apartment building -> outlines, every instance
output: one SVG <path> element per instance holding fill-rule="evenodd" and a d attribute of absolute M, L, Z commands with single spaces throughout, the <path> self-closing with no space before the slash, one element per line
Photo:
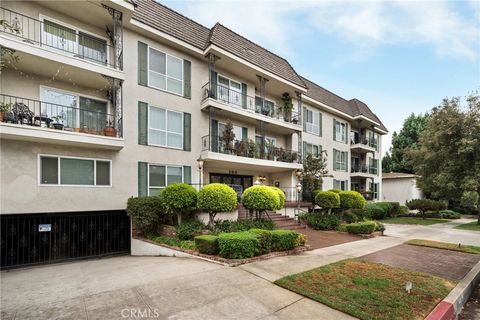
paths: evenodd
<path fill-rule="evenodd" d="M 158 194 L 163 187 L 177 181 L 197 185 L 218 182 L 232 185 L 238 193 L 255 183 L 278 186 L 286 191 L 289 200 L 296 200 L 297 172 L 303 168 L 302 157 L 307 153 L 319 154 L 326 151 L 330 176 L 324 178 L 324 189 L 334 188 L 358 190 L 370 199 L 381 199 L 381 136 L 388 131 L 366 104 L 356 99 L 346 100 L 297 74 L 289 62 L 220 24 L 207 28 L 153 1 L 2 1 L 0 5 L 0 39 L 2 47 L 10 49 L 2 57 L 0 101 L 4 118 L 0 125 L 0 161 L 2 267 L 32 264 L 106 254 L 130 252 L 130 222 L 124 211 L 128 197 Z M 229 138 L 225 140 L 226 128 L 231 122 L 234 136 L 227 130 Z"/>

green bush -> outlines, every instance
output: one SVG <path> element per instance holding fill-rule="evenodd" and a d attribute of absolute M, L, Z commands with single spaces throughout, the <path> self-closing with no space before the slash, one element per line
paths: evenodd
<path fill-rule="evenodd" d="M 387 211 L 385 207 L 379 206 L 375 203 L 371 202 L 372 203 L 367 203 L 365 207 L 367 213 L 366 216 L 369 219 L 380 220 L 385 219 L 387 215 Z"/>
<path fill-rule="evenodd" d="M 201 236 L 196 236 L 194 239 L 196 247 L 200 253 L 201 253 L 212 255 L 217 255 L 219 251 L 218 238 L 217 236 L 211 235 L 199 235 Z"/>
<path fill-rule="evenodd" d="M 438 212 L 447 208 L 446 202 L 442 201 L 438 201 L 429 199 L 414 199 L 406 203 L 407 207 L 411 210 L 417 210 L 419 211 L 422 218 L 426 218 L 426 212 L 429 211 L 434 211 Z"/>
<path fill-rule="evenodd" d="M 288 230 L 284 230 L 280 229 L 278 230 L 274 230 L 270 231 L 271 238 L 272 244 L 272 251 L 283 251 L 290 250 L 294 248 L 295 248 L 295 244 L 298 236 L 298 233 L 294 231 Z"/>
<path fill-rule="evenodd" d="M 237 259 L 250 258 L 254 256 L 259 253 L 259 249 L 260 243 L 256 235 L 250 232 L 236 232 L 230 233 L 220 234 L 218 237 L 219 255 L 225 258 L 233 259 Z"/>
<path fill-rule="evenodd" d="M 298 233 L 297 237 L 295 241 L 295 247 L 301 246 L 305 246 L 305 245 L 307 241 L 307 236 L 301 233 Z"/>
<path fill-rule="evenodd" d="M 191 240 L 196 236 L 200 234 L 201 234 L 203 227 L 204 229 L 204 224 L 200 221 L 196 220 L 192 220 L 179 224 L 176 228 L 176 233 L 177 237 L 181 240 Z"/>
<path fill-rule="evenodd" d="M 391 203 L 389 202 L 374 202 L 375 205 L 383 210 L 385 219 L 387 217 L 392 217 L 393 211 L 393 207 Z"/>
<path fill-rule="evenodd" d="M 149 239 L 150 239 L 156 242 L 174 247 L 176 247 L 189 250 L 194 250 L 196 249 L 195 242 L 190 240 L 179 240 L 178 238 L 163 236 L 151 236 L 150 234 Z"/>
<path fill-rule="evenodd" d="M 338 194 L 342 192 L 342 190 L 338 189 L 332 189 L 328 190 L 328 191 L 336 193 L 338 193 Z"/>
<path fill-rule="evenodd" d="M 197 192 L 194 187 L 190 185 L 182 183 L 176 183 L 168 186 L 163 189 L 160 194 L 160 197 L 166 213 L 170 215 L 177 214 L 178 219 L 178 223 L 181 223 L 182 214 L 195 209 L 197 202 Z"/>
<path fill-rule="evenodd" d="M 373 221 L 363 221 L 365 222 L 361 222 L 349 224 L 346 225 L 346 228 L 349 233 L 356 234 L 369 234 L 373 233 L 376 227 L 376 223 Z"/>
<path fill-rule="evenodd" d="M 445 219 L 460 219 L 461 217 L 460 213 L 450 210 L 443 210 L 439 212 L 439 217 Z"/>
<path fill-rule="evenodd" d="M 224 184 L 218 183 L 214 183 L 202 187 L 198 193 L 197 200 L 197 207 L 201 210 L 209 214 L 209 219 L 210 225 L 213 225 L 216 214 L 220 212 L 231 212 L 235 210 L 237 206 L 237 193 L 230 187 Z"/>
<path fill-rule="evenodd" d="M 348 223 L 354 223 L 358 221 L 359 221 L 359 219 L 357 215 L 352 211 L 354 209 L 352 209 L 345 211 L 343 214 L 343 220 Z"/>
<path fill-rule="evenodd" d="M 256 219 L 254 220 L 236 220 L 238 221 L 222 220 L 224 221 L 217 220 L 211 228 L 212 232 L 217 234 L 220 233 L 239 232 L 243 231 L 247 231 L 251 229 L 262 229 L 271 230 L 276 229 L 275 223 L 269 219 Z"/>
<path fill-rule="evenodd" d="M 284 191 L 279 188 L 275 187 L 269 187 L 273 190 L 278 194 L 279 198 L 279 206 L 275 209 L 278 210 L 279 210 L 283 208 L 285 204 L 286 200 L 286 196 L 284 192 Z"/>
<path fill-rule="evenodd" d="M 241 202 L 247 210 L 252 210 L 257 212 L 272 211 L 277 210 L 280 205 L 280 201 L 278 193 L 271 188 L 267 186 L 256 185 L 248 188 L 244 191 L 241 198 Z"/>
<path fill-rule="evenodd" d="M 259 241 L 259 246 L 260 254 L 265 254 L 270 252 L 271 251 L 272 243 L 272 236 L 269 230 L 259 229 L 257 229 L 253 228 L 255 229 L 251 229 L 248 231 L 256 235 Z"/>
<path fill-rule="evenodd" d="M 311 228 L 317 230 L 334 230 L 340 224 L 341 220 L 339 216 L 335 214 L 324 214 L 316 212 L 309 212 L 311 213 L 306 213 L 301 216 L 301 219 Z"/>
<path fill-rule="evenodd" d="M 322 191 L 317 193 L 315 197 L 315 204 L 324 209 L 340 208 L 340 198 L 339 194 L 334 192 L 328 191 Z"/>
<path fill-rule="evenodd" d="M 398 216 L 408 216 L 410 213 L 410 211 L 408 207 L 406 206 L 400 206 L 398 212 Z"/>
<path fill-rule="evenodd" d="M 315 200 L 316 196 L 319 192 L 323 192 L 322 191 L 321 189 L 315 189 L 311 192 L 311 196 L 312 204 L 315 205 Z"/>
<path fill-rule="evenodd" d="M 335 230 L 339 232 L 347 232 L 346 225 L 347 224 L 339 224 L 341 225 L 337 226 Z"/>
<path fill-rule="evenodd" d="M 353 191 L 342 191 L 339 193 L 340 199 L 340 206 L 342 210 L 351 209 L 360 209 L 364 207 L 366 202 L 364 198 L 359 192 Z"/>
<path fill-rule="evenodd" d="M 144 234 L 151 233 L 155 232 L 159 222 L 167 216 L 164 212 L 161 199 L 157 196 L 149 196 L 147 197 L 132 197 L 128 199 L 127 204 L 127 214 L 131 217 L 133 222 L 135 226 L 144 232 Z"/>
<path fill-rule="evenodd" d="M 390 217 L 396 217 L 400 212 L 400 203 L 398 202 L 388 202 L 391 204 L 392 208 L 391 212 L 389 214 Z"/>
<path fill-rule="evenodd" d="M 375 231 L 385 231 L 385 227 L 384 224 L 381 223 L 377 221 L 374 221 L 376 225 L 375 228 L 374 232 Z"/>

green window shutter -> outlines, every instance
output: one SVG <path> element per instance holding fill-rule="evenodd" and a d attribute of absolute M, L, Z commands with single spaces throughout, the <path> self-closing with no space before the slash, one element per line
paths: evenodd
<path fill-rule="evenodd" d="M 303 131 L 307 132 L 306 131 L 307 115 L 307 108 L 305 107 L 303 107 Z"/>
<path fill-rule="evenodd" d="M 247 85 L 244 83 L 241 84 L 242 96 L 241 100 L 242 106 L 242 108 L 245 109 L 247 108 Z"/>
<path fill-rule="evenodd" d="M 244 141 L 248 141 L 248 128 L 244 127 L 242 127 L 242 140 Z"/>
<path fill-rule="evenodd" d="M 216 120 L 212 120 L 211 123 L 211 138 L 210 136 L 211 144 L 211 151 L 218 152 L 218 138 L 219 140 L 218 133 L 218 121 Z"/>
<path fill-rule="evenodd" d="M 184 81 L 184 97 L 190 99 L 191 97 L 191 62 L 187 60 L 185 60 L 183 61 Z"/>
<path fill-rule="evenodd" d="M 138 101 L 138 143 L 141 145 L 147 145 L 148 143 L 148 103 Z"/>
<path fill-rule="evenodd" d="M 147 44 L 140 42 L 138 42 L 138 84 L 143 86 L 147 86 L 148 84 L 148 60 L 147 62 L 148 56 L 148 48 Z"/>
<path fill-rule="evenodd" d="M 183 150 L 186 151 L 191 151 L 191 114 L 189 113 L 184 113 L 184 118 L 183 116 L 184 122 L 183 141 Z"/>
<path fill-rule="evenodd" d="M 335 137 L 336 133 L 336 129 L 335 127 L 336 121 L 336 119 L 333 119 L 333 140 L 336 141 L 336 135 Z"/>
<path fill-rule="evenodd" d="M 191 166 L 184 166 L 183 169 L 184 174 L 183 181 L 186 184 L 191 184 Z"/>
<path fill-rule="evenodd" d="M 345 128 L 346 131 L 345 136 L 345 140 L 344 142 L 348 144 L 349 144 L 349 125 L 350 124 L 346 123 Z"/>
<path fill-rule="evenodd" d="M 138 196 L 147 196 L 148 194 L 148 163 L 144 162 L 138 162 Z"/>
<path fill-rule="evenodd" d="M 348 162 L 349 164 L 348 157 L 348 152 L 345 152 L 345 154 L 346 162 L 345 160 L 346 165 L 346 169 L 345 171 L 349 172 Z"/>
<path fill-rule="evenodd" d="M 337 153 L 336 149 L 333 149 L 333 170 L 336 171 L 336 151 Z"/>
<path fill-rule="evenodd" d="M 307 142 L 303 141 L 303 155 L 304 159 L 306 158 L 307 154 Z"/>
<path fill-rule="evenodd" d="M 323 113 L 319 112 L 319 136 L 322 136 L 322 114 Z"/>

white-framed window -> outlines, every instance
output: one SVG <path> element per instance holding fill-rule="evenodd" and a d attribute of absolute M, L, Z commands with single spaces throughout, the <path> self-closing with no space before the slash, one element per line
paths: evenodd
<path fill-rule="evenodd" d="M 334 124 L 335 128 L 334 133 L 334 140 L 337 141 L 347 143 L 347 124 L 343 122 L 340 122 L 336 120 L 334 120 Z"/>
<path fill-rule="evenodd" d="M 320 112 L 311 110 L 310 109 L 306 109 L 306 132 L 318 135 L 320 135 L 321 129 L 321 117 Z"/>
<path fill-rule="evenodd" d="M 333 182 L 333 187 L 334 189 L 343 190 L 348 190 L 348 180 L 338 180 L 334 179 Z"/>
<path fill-rule="evenodd" d="M 370 182 L 370 190 L 372 193 L 373 199 L 378 200 L 379 198 L 379 183 L 374 183 Z"/>
<path fill-rule="evenodd" d="M 378 163 L 379 165 L 378 159 L 376 159 L 370 158 L 370 165 L 369 170 L 370 174 L 378 174 Z"/>
<path fill-rule="evenodd" d="M 322 150 L 322 149 L 321 145 L 312 144 L 310 143 L 306 143 L 305 146 L 305 150 L 306 154 L 311 154 L 316 157 L 317 157 L 321 154 Z"/>
<path fill-rule="evenodd" d="M 184 81 L 183 76 L 183 60 L 174 56 L 165 53 L 149 46 L 148 51 L 148 85 L 151 87 L 177 94 L 183 96 Z"/>
<path fill-rule="evenodd" d="M 233 80 L 221 75 L 217 75 L 217 94 L 220 101 L 238 106 L 242 106 L 242 86 L 241 82 Z"/>
<path fill-rule="evenodd" d="M 90 133 L 93 128 L 100 133 L 106 126 L 108 121 L 112 121 L 114 117 L 109 117 L 108 110 L 108 101 L 104 99 L 82 95 L 72 92 L 50 87 L 40 86 L 40 94 L 42 102 L 41 107 L 41 116 L 52 119 L 59 123 L 63 124 L 67 128 L 79 128 L 81 129 L 88 128 Z"/>
<path fill-rule="evenodd" d="M 150 164 L 148 166 L 148 194 L 151 196 L 160 194 L 160 191 L 167 186 L 174 183 L 183 183 L 184 179 L 183 166 L 164 165 Z"/>
<path fill-rule="evenodd" d="M 335 150 L 334 148 L 334 162 L 335 160 L 334 166 L 334 170 L 337 171 L 347 171 L 347 161 L 348 153 L 347 151 L 343 151 Z"/>
<path fill-rule="evenodd" d="M 43 23 L 41 29 L 42 45 L 67 52 L 72 53 L 81 58 L 98 63 L 104 64 L 108 64 L 108 51 L 107 40 L 98 36 L 62 22 L 45 16 L 40 16 Z"/>
<path fill-rule="evenodd" d="M 44 186 L 79 186 L 112 187 L 112 161 L 107 159 L 98 159 L 74 157 L 47 155 L 39 155 L 38 161 L 39 165 L 38 173 L 39 185 Z"/>
<path fill-rule="evenodd" d="M 169 110 L 153 106 L 149 106 L 149 116 L 148 114 L 149 123 L 148 144 L 156 146 L 169 147 L 179 149 L 183 149 L 183 113 Z"/>

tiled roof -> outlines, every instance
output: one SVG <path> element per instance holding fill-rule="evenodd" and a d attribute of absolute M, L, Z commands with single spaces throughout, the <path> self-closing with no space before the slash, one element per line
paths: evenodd
<path fill-rule="evenodd" d="M 324 88 L 305 78 L 302 78 L 309 89 L 305 95 L 313 99 L 331 107 L 349 115 L 353 117 L 361 115 L 365 116 L 367 118 L 380 124 L 380 130 L 388 131 L 380 120 L 370 109 L 365 103 L 355 98 L 348 101 L 332 92 Z"/>
<path fill-rule="evenodd" d="M 415 174 L 405 173 L 393 172 L 389 172 L 391 173 L 382 173 L 382 179 L 389 179 L 406 178 L 415 178 L 416 176 Z"/>

